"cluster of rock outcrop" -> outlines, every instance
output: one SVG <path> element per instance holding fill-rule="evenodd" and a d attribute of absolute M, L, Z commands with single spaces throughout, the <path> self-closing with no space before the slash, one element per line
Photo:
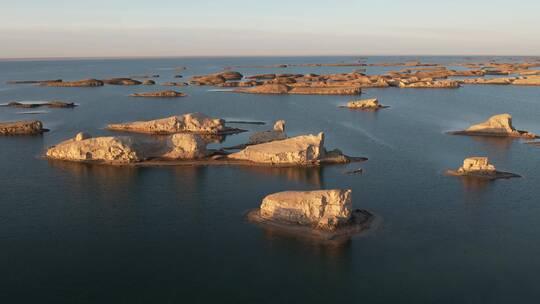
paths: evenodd
<path fill-rule="evenodd" d="M 537 135 L 526 131 L 517 130 L 513 127 L 512 122 L 512 116 L 509 114 L 500 114 L 490 117 L 487 121 L 477 124 L 473 125 L 466 129 L 462 131 L 458 131 L 450 132 L 450 134 L 463 135 L 493 136 L 506 137 L 536 138 L 537 138 Z"/>
<path fill-rule="evenodd" d="M 0 122 L 0 135 L 30 135 L 41 134 L 48 130 L 43 128 L 43 125 L 41 121 L 33 120 L 35 121 L 27 121 L 5 122 Z"/>

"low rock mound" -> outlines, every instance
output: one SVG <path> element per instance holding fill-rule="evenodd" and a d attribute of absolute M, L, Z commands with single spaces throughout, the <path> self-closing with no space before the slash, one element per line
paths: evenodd
<path fill-rule="evenodd" d="M 306 86 L 290 86 L 286 84 L 265 84 L 263 85 L 245 88 L 238 88 L 233 91 L 240 93 L 263 94 L 290 94 L 313 95 L 359 95 L 361 92 L 361 88 L 358 86 L 353 87 L 345 86 L 322 86 L 318 87 Z"/>
<path fill-rule="evenodd" d="M 402 88 L 459 88 L 461 84 L 457 81 L 449 80 L 441 80 L 439 81 L 420 81 L 408 83 L 409 82 L 401 81 L 399 83 L 399 87 Z"/>
<path fill-rule="evenodd" d="M 84 80 L 75 81 L 67 82 L 61 81 L 45 82 L 39 83 L 43 86 L 54 87 L 94 87 L 103 86 L 104 82 L 100 80 L 94 79 L 86 79 Z"/>
<path fill-rule="evenodd" d="M 348 102 L 346 107 L 349 108 L 354 109 L 375 110 L 385 108 L 388 106 L 384 106 L 379 103 L 378 99 L 374 98 L 373 99 L 369 99 L 357 100 Z"/>
<path fill-rule="evenodd" d="M 530 76 L 523 78 L 519 78 L 513 81 L 513 85 L 533 86 L 540 86 L 540 75 L 536 75 L 534 76 Z"/>
<path fill-rule="evenodd" d="M 139 85 L 143 83 L 139 81 L 129 78 L 113 78 L 111 79 L 107 79 L 103 80 L 104 83 L 110 85 Z"/>
<path fill-rule="evenodd" d="M 106 127 L 110 130 L 124 131 L 142 133 L 165 134 L 170 134 L 186 132 L 209 134 L 222 134 L 230 132 L 238 129 L 226 128 L 224 120 L 216 118 L 211 118 L 201 113 L 188 113 L 188 114 L 173 116 L 160 119 L 145 121 L 139 121 L 117 124 L 111 124 Z"/>
<path fill-rule="evenodd" d="M 185 93 L 169 90 L 166 91 L 148 92 L 130 94 L 129 96 L 134 97 L 153 97 L 166 98 L 181 97 L 185 97 L 186 95 Z"/>
<path fill-rule="evenodd" d="M 42 121 L 26 121 L 8 122 L 0 123 L 0 135 L 29 135 L 40 134 L 46 131 L 43 127 Z"/>
<path fill-rule="evenodd" d="M 0 106 L 4 106 L 16 108 L 34 108 L 41 107 L 45 106 L 51 108 L 72 108 L 76 106 L 73 102 L 53 101 L 49 101 L 51 102 L 8 102 L 10 103 L 4 105 L 0 105 Z"/>

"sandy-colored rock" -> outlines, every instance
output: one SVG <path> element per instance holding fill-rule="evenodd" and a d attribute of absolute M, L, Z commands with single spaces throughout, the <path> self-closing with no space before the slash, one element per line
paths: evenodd
<path fill-rule="evenodd" d="M 135 144 L 131 138 L 127 137 L 97 137 L 79 140 L 75 139 L 70 139 L 49 148 L 46 153 L 46 156 L 52 159 L 68 160 L 73 161 L 99 161 L 115 163 L 131 163 L 143 160 L 136 150 Z"/>
<path fill-rule="evenodd" d="M 43 129 L 43 125 L 41 121 L 34 120 L 36 121 L 28 121 L 6 122 L 0 123 L 0 135 L 27 135 L 40 134 L 47 130 Z"/>
<path fill-rule="evenodd" d="M 244 160 L 258 163 L 281 164 L 296 164 L 301 165 L 313 163 L 317 163 L 325 155 L 324 142 L 324 135 L 322 132 L 317 135 L 304 135 L 276 141 L 254 145 L 247 146 L 246 148 L 239 152 L 231 154 L 228 157 L 232 159 Z"/>
<path fill-rule="evenodd" d="M 61 81 L 45 82 L 39 83 L 43 86 L 54 87 L 94 87 L 103 86 L 104 82 L 100 80 L 94 79 L 86 79 L 84 80 L 75 81 L 67 82 Z"/>
<path fill-rule="evenodd" d="M 195 85 L 210 85 L 212 86 L 222 84 L 228 81 L 235 80 L 240 80 L 244 77 L 241 73 L 233 71 L 225 71 L 223 72 L 206 75 L 192 76 L 189 82 Z"/>
<path fill-rule="evenodd" d="M 78 133 L 77 133 L 75 137 L 75 141 L 80 141 L 91 138 L 92 136 L 89 134 L 85 132 L 80 132 Z"/>
<path fill-rule="evenodd" d="M 508 85 L 512 84 L 515 79 L 516 78 L 503 77 L 501 78 L 483 78 L 465 79 L 460 81 L 461 83 L 466 84 L 470 84 L 489 85 Z"/>
<path fill-rule="evenodd" d="M 448 80 L 435 81 L 431 81 L 427 80 L 429 81 L 421 81 L 406 83 L 408 82 L 402 81 L 398 84 L 400 88 L 458 88 L 460 87 L 460 83 L 458 81 Z"/>
<path fill-rule="evenodd" d="M 141 133 L 166 134 L 170 134 L 186 132 L 209 134 L 219 134 L 227 131 L 224 120 L 216 118 L 211 118 L 201 113 L 188 113 L 188 114 L 173 116 L 165 118 L 147 121 L 139 121 L 117 124 L 111 124 L 106 127 L 110 130 L 127 131 Z"/>
<path fill-rule="evenodd" d="M 346 104 L 348 108 L 357 109 L 375 110 L 378 109 L 386 107 L 382 105 L 381 105 L 376 97 L 372 99 L 366 99 L 350 101 Z"/>
<path fill-rule="evenodd" d="M 274 141 L 286 139 L 287 137 L 285 133 L 285 121 L 283 120 L 276 121 L 272 130 L 257 132 L 250 137 L 248 143 L 250 145 L 265 143 Z"/>
<path fill-rule="evenodd" d="M 266 84 L 264 85 L 257 86 L 253 87 L 245 88 L 240 88 L 233 90 L 236 92 L 246 93 L 259 94 L 287 94 L 291 88 L 289 86 L 282 84 Z"/>
<path fill-rule="evenodd" d="M 181 97 L 185 97 L 186 95 L 185 93 L 169 90 L 167 91 L 147 92 L 130 94 L 129 96 L 134 97 L 151 97 L 168 98 Z"/>
<path fill-rule="evenodd" d="M 496 170 L 495 166 L 489 163 L 488 157 L 469 157 L 464 160 L 463 166 L 458 169 L 457 172 L 462 173 L 470 173 L 470 172 L 486 174 L 494 174 Z"/>
<path fill-rule="evenodd" d="M 148 79 L 146 80 L 145 80 L 141 83 L 144 85 L 154 85 L 157 83 L 153 80 Z"/>
<path fill-rule="evenodd" d="M 194 134 L 181 133 L 179 134 L 175 134 L 170 137 L 167 142 L 168 150 L 165 154 L 162 155 L 162 158 L 175 159 L 192 159 L 203 158 L 207 156 L 206 146 L 206 142 L 198 135 Z"/>
<path fill-rule="evenodd" d="M 527 137 L 534 138 L 537 136 L 528 132 L 517 130 L 513 127 L 512 122 L 512 116 L 509 114 L 501 114 L 490 117 L 487 121 L 477 124 L 473 125 L 463 131 L 463 133 L 472 135 L 476 134 L 483 135 L 501 136 L 518 137 Z"/>
<path fill-rule="evenodd" d="M 349 223 L 351 219 L 352 209 L 351 190 L 344 190 L 337 189 L 333 190 L 301 191 L 290 191 L 275 193 L 265 197 L 260 207 L 260 216 L 267 219 L 292 224 L 309 226 L 315 229 L 328 230 L 334 230 Z"/>
<path fill-rule="evenodd" d="M 523 78 L 519 78 L 513 81 L 513 85 L 533 86 L 540 86 L 540 75 L 536 76 L 530 76 Z"/>

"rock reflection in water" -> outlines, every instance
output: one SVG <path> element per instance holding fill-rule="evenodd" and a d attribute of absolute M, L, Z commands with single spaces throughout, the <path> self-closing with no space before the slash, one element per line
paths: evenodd
<path fill-rule="evenodd" d="M 258 166 L 240 166 L 241 170 L 248 171 L 270 176 L 274 176 L 287 179 L 288 181 L 308 184 L 319 187 L 323 187 L 323 173 L 324 167 L 280 167 Z"/>

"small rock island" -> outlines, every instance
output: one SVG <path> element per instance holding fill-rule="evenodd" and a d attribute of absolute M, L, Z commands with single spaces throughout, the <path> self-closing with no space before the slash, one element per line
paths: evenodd
<path fill-rule="evenodd" d="M 135 93 L 128 95 L 131 97 L 148 97 L 167 98 L 183 97 L 188 96 L 184 93 L 171 90 L 166 90 L 166 91 L 146 92 L 139 93 Z"/>
<path fill-rule="evenodd" d="M 37 120 L 33 121 L 27 121 L 5 122 L 0 122 L 0 135 L 32 135 L 41 134 L 49 130 L 43 128 L 42 122 Z"/>
<path fill-rule="evenodd" d="M 467 130 L 450 132 L 450 134 L 459 135 L 482 136 L 512 137 L 521 138 L 526 138 L 531 139 L 538 138 L 538 136 L 532 133 L 525 131 L 517 130 L 513 127 L 512 122 L 512 116 L 509 114 L 500 114 L 490 117 L 487 121 L 477 124 L 473 125 L 466 129 Z"/>
<path fill-rule="evenodd" d="M 387 108 L 390 106 L 385 106 L 380 104 L 377 98 L 372 98 L 374 99 L 363 99 L 359 100 L 349 101 L 346 106 L 342 106 L 350 109 L 354 109 L 367 110 L 374 111 L 385 108 Z"/>
<path fill-rule="evenodd" d="M 264 198 L 259 208 L 248 212 L 247 216 L 248 220 L 260 225 L 305 237 L 313 237 L 325 240 L 335 240 L 341 238 L 347 238 L 369 228 L 374 216 L 367 211 L 358 209 L 353 210 L 351 196 L 352 190 L 333 189 L 333 190 L 299 191 L 288 191 L 271 194 Z"/>
<path fill-rule="evenodd" d="M 507 172 L 497 171 L 494 165 L 490 164 L 487 157 L 470 157 L 465 159 L 462 166 L 456 170 L 448 170 L 444 173 L 447 175 L 454 176 L 459 176 L 472 177 L 493 180 L 501 178 L 506 178 L 520 177 L 519 175 Z"/>

